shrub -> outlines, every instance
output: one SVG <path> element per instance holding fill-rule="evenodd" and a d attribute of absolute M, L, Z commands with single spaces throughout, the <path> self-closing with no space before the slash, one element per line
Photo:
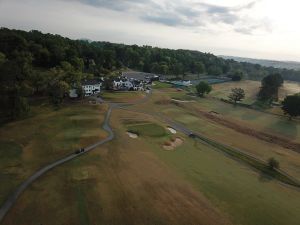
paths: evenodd
<path fill-rule="evenodd" d="M 201 81 L 197 86 L 196 84 L 196 89 L 197 93 L 200 97 L 204 97 L 204 95 L 210 93 L 212 89 L 212 87 L 206 82 Z"/>
<path fill-rule="evenodd" d="M 279 169 L 279 163 L 276 159 L 272 157 L 272 159 L 271 157 L 268 161 L 268 165 L 270 169 L 274 170 L 275 169 Z"/>

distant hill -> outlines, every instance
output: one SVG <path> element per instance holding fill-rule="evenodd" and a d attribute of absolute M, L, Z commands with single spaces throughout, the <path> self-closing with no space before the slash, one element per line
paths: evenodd
<path fill-rule="evenodd" d="M 220 57 L 224 58 L 225 59 L 232 59 L 239 62 L 246 62 L 250 63 L 257 64 L 268 67 L 292 69 L 296 70 L 300 70 L 300 62 L 292 61 L 281 61 L 262 59 L 257 59 L 240 57 L 230 56 L 225 56 L 221 55 Z"/>

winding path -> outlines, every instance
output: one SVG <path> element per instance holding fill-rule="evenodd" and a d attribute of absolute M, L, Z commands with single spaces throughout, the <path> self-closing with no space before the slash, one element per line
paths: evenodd
<path fill-rule="evenodd" d="M 85 151 L 78 154 L 74 153 L 56 161 L 44 167 L 37 171 L 23 182 L 17 188 L 8 198 L 0 208 L 0 223 L 2 222 L 5 216 L 20 196 L 28 186 L 38 179 L 40 177 L 52 169 L 62 164 L 89 152 L 97 147 L 110 141 L 115 137 L 114 133 L 109 123 L 112 111 L 115 108 L 123 108 L 137 104 L 145 102 L 148 100 L 152 93 L 151 90 L 144 98 L 136 101 L 132 103 L 109 103 L 109 108 L 106 114 L 102 127 L 106 131 L 110 134 L 104 139 L 89 146 L 85 147 Z M 102 98 L 97 100 L 102 103 L 103 102 Z"/>
<path fill-rule="evenodd" d="M 149 98 L 153 92 L 150 91 L 144 98 L 136 101 L 132 103 L 109 103 L 109 108 L 106 114 L 104 122 L 102 128 L 110 134 L 104 139 L 85 148 L 85 152 L 74 154 L 74 153 L 52 163 L 42 168 L 36 172 L 21 184 L 15 191 L 6 201 L 0 208 L 0 223 L 1 223 L 6 214 L 15 203 L 19 197 L 27 187 L 31 184 L 41 176 L 52 169 L 64 163 L 80 156 L 94 149 L 99 146 L 112 140 L 115 136 L 113 131 L 109 124 L 112 110 L 116 108 L 133 112 L 146 114 L 152 116 L 165 122 L 173 128 L 179 131 L 188 136 L 192 134 L 198 139 L 203 142 L 211 145 L 215 147 L 215 145 L 210 144 L 213 142 L 218 144 L 218 145 L 233 149 L 232 147 L 219 143 L 204 136 L 199 134 L 194 133 L 193 131 L 183 125 L 173 121 L 168 117 L 160 113 L 152 113 L 141 110 L 133 109 L 128 109 L 127 107 L 146 102 Z M 266 163 L 256 158 L 240 150 L 234 149 L 234 151 L 244 154 L 259 162 Z M 293 180 L 296 180 L 287 174 L 283 170 L 278 169 L 278 171 Z M 104 100 L 98 99 L 99 102 L 103 102 Z"/>

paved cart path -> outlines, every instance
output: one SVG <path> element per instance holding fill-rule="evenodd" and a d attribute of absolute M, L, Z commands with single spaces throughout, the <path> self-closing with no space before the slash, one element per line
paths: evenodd
<path fill-rule="evenodd" d="M 20 196 L 29 186 L 31 184 L 40 177 L 52 169 L 62 164 L 89 152 L 89 151 L 93 150 L 99 146 L 104 144 L 110 141 L 115 138 L 114 133 L 109 123 L 111 115 L 113 109 L 118 108 L 123 108 L 134 105 L 143 103 L 148 100 L 152 93 L 150 90 L 145 97 L 132 103 L 109 103 L 109 108 L 106 114 L 102 127 L 108 133 L 108 137 L 104 139 L 89 146 L 85 147 L 85 151 L 78 154 L 73 153 L 46 166 L 45 166 L 37 171 L 23 182 L 17 188 L 6 200 L 0 209 L 0 224 L 3 219 L 8 212 L 15 203 Z M 96 100 L 100 103 L 104 102 L 100 97 Z"/>

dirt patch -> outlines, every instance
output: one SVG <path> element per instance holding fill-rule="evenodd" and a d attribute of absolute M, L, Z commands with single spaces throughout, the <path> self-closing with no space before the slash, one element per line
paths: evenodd
<path fill-rule="evenodd" d="M 138 135 L 134 133 L 130 132 L 126 132 L 129 137 L 134 139 L 138 138 Z"/>
<path fill-rule="evenodd" d="M 270 143 L 276 144 L 285 148 L 290 149 L 297 152 L 300 152 L 300 143 L 297 143 L 289 140 L 283 137 L 281 137 L 267 133 L 259 131 L 239 125 L 233 122 L 223 118 L 217 115 L 197 109 L 196 110 L 198 113 L 214 122 L 215 122 L 224 126 L 232 129 L 236 131 L 259 139 Z"/>
<path fill-rule="evenodd" d="M 171 139 L 171 140 L 164 143 L 163 147 L 164 149 L 169 151 L 172 150 L 173 150 L 183 144 L 183 139 L 182 139 L 178 137 L 174 138 Z"/>
<path fill-rule="evenodd" d="M 208 113 L 218 115 L 221 114 L 215 111 L 211 111 Z"/>
<path fill-rule="evenodd" d="M 167 105 L 171 103 L 171 100 L 166 98 L 164 99 L 162 99 L 155 101 L 155 104 L 162 105 Z"/>
<path fill-rule="evenodd" d="M 183 100 L 173 99 L 174 98 L 170 99 L 175 102 L 186 103 L 196 102 L 193 100 Z"/>

